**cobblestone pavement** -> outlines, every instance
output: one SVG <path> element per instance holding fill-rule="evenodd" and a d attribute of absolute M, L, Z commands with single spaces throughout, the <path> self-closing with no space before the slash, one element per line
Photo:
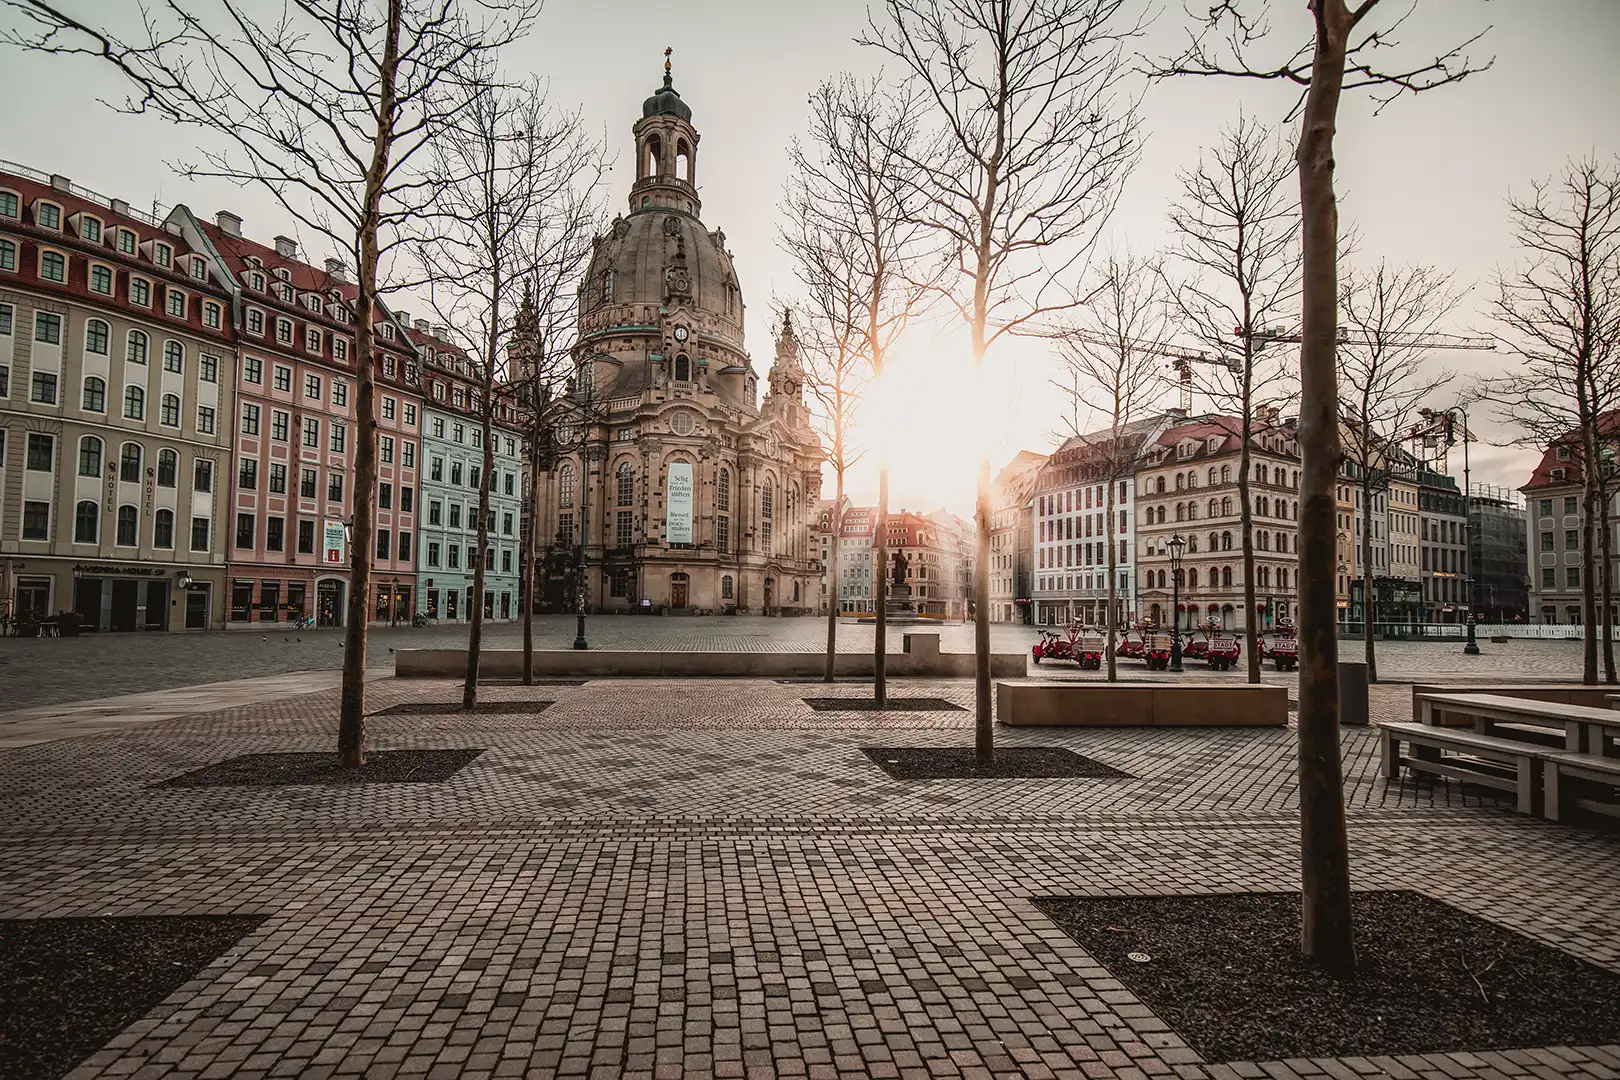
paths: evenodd
<path fill-rule="evenodd" d="M 449 783 L 340 789 L 153 789 L 158 780 L 242 753 L 330 747 L 337 699 L 331 690 L 0 753 L 0 916 L 257 913 L 268 921 L 77 1069 L 73 1077 L 446 1076 L 1032 1076 L 1278 1080 L 1388 1075 L 1406 1080 L 1620 1078 L 1620 1047 L 1556 1048 L 1389 1058 L 1207 1063 L 1033 906 L 1038 896 L 1293 889 L 1298 878 L 1291 730 L 998 730 L 1002 744 L 1066 745 L 1130 774 L 1128 779 L 892 782 L 860 752 L 867 745 L 960 745 L 972 737 L 967 715 L 812 713 L 803 696 L 859 695 L 862 689 L 735 681 L 592 680 L 582 687 L 487 687 L 485 700 L 555 702 L 543 711 L 497 716 L 372 717 L 372 747 L 480 747 L 484 752 Z M 1415 889 L 1611 968 L 1620 969 L 1620 838 L 1535 822 L 1447 785 L 1385 785 L 1376 772 L 1375 731 L 1346 731 L 1343 741 L 1356 887 Z M 368 705 L 454 700 L 452 683 L 378 681 Z M 896 683 L 896 694 L 971 700 L 968 682 Z M 1375 718 L 1409 717 L 1407 688 L 1374 687 Z"/>
<path fill-rule="evenodd" d="M 109 634 L 67 639 L 0 639 L 1 710 L 293 672 L 340 669 L 343 634 L 335 630 L 297 632 L 273 628 L 198 634 Z M 591 616 L 587 634 L 593 648 L 612 650 L 821 651 L 825 645 L 826 621 L 814 618 L 711 617 L 687 618 Z M 1380 671 L 1385 679 L 1460 677 L 1483 673 L 1490 677 L 1579 678 L 1579 642 L 1522 640 L 1500 645 L 1484 643 L 1482 656 L 1463 656 L 1460 643 L 1380 643 Z M 393 649 L 465 647 L 467 627 L 445 625 L 426 628 L 375 628 L 369 634 L 368 668 L 391 672 Z M 575 636 L 575 619 L 569 616 L 544 616 L 536 621 L 536 648 L 570 649 Z M 994 623 L 991 636 L 993 651 L 1027 653 L 1038 637 L 1036 628 Z M 972 652 L 972 626 L 948 624 L 913 628 L 940 634 L 944 652 Z M 839 626 L 839 651 L 864 652 L 872 647 L 874 627 L 847 621 Z M 489 626 L 484 640 L 490 648 L 521 648 L 521 624 L 502 623 Z M 1070 665 L 1042 665 L 1041 673 L 1084 678 Z M 1342 659 L 1360 659 L 1360 642 L 1342 642 Z M 903 649 L 901 627 L 890 634 L 890 652 Z M 1242 671 L 1215 677 L 1242 678 Z M 1140 665 L 1126 664 L 1126 670 L 1140 672 Z"/>

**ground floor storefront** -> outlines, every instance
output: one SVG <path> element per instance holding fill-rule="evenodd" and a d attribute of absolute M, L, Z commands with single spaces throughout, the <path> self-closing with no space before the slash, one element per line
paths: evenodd
<path fill-rule="evenodd" d="M 0 607 L 10 625 L 20 627 L 46 625 L 56 632 L 128 632 L 204 630 L 219 626 L 222 618 L 219 598 L 223 593 L 224 571 L 223 567 L 75 561 L 71 559 L 33 557 L 9 560 L 0 588 L 5 602 Z M 63 619 L 72 624 L 64 630 Z"/>
<path fill-rule="evenodd" d="M 229 568 L 229 594 L 226 614 L 228 627 L 260 624 L 279 624 L 333 627 L 344 625 L 348 592 L 348 575 L 327 570 L 259 564 L 232 564 Z"/>
<path fill-rule="evenodd" d="M 431 622 L 469 622 L 472 618 L 476 596 L 473 574 L 446 574 L 436 570 L 431 577 L 419 577 L 415 586 L 416 610 Z M 515 574 L 486 573 L 483 595 L 483 618 L 494 620 L 510 620 L 520 617 L 520 584 Z"/>

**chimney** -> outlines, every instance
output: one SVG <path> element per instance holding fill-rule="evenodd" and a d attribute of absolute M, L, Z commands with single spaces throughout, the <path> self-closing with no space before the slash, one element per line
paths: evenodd
<path fill-rule="evenodd" d="M 297 245 L 295 240 L 279 234 L 273 241 L 276 252 L 280 257 L 291 259 L 297 257 Z"/>
<path fill-rule="evenodd" d="M 328 257 L 325 261 L 326 274 L 333 280 L 339 282 L 346 282 L 346 266 L 342 259 Z"/>
<path fill-rule="evenodd" d="M 110 200 L 110 208 L 115 214 L 124 215 L 128 215 L 130 209 L 129 204 L 124 200 L 115 198 Z"/>
<path fill-rule="evenodd" d="M 220 209 L 216 214 L 216 226 L 225 234 L 232 237 L 241 237 L 242 218 L 232 212 Z"/>
<path fill-rule="evenodd" d="M 401 324 L 407 327 L 411 326 L 411 318 L 405 311 L 395 310 L 394 314 Z"/>
<path fill-rule="evenodd" d="M 432 336 L 436 339 L 442 341 L 448 341 L 444 327 L 440 325 L 433 325 L 430 331 Z"/>
<path fill-rule="evenodd" d="M 70 192 L 73 184 L 68 177 L 53 173 L 50 177 L 50 186 L 57 191 Z"/>
<path fill-rule="evenodd" d="M 416 319 L 413 324 L 416 331 L 424 334 L 428 333 L 430 328 L 428 320 L 424 319 Z M 401 317 L 402 321 L 409 323 L 410 321 L 402 312 Z"/>

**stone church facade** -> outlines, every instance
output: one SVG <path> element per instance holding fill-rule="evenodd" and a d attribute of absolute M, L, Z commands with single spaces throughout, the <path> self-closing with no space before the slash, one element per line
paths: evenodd
<path fill-rule="evenodd" d="M 583 430 L 560 433 L 569 450 L 541 477 L 543 608 L 572 611 L 576 593 L 575 560 L 584 529 L 586 606 L 591 612 L 660 609 L 771 614 L 814 612 L 820 571 L 813 533 L 823 451 L 804 402 L 804 375 L 791 322 L 783 320 L 763 402 L 756 405 L 759 379 L 744 345 L 744 305 L 723 231 L 703 225 L 695 180 L 699 136 L 666 67 L 663 86 L 644 102 L 642 118 L 633 126 L 636 165 L 626 213 L 598 238 L 580 293 L 573 396 L 585 421 Z M 690 542 L 672 542 L 669 528 L 686 518 L 681 500 L 670 506 L 671 466 L 691 466 Z"/>

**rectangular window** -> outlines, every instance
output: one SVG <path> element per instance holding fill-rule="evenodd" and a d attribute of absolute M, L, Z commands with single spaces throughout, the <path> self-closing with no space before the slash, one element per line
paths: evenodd
<path fill-rule="evenodd" d="M 343 474 L 334 472 L 329 475 L 328 488 L 328 499 L 332 502 L 341 502 L 343 497 Z"/>
<path fill-rule="evenodd" d="M 512 570 L 512 554 L 510 549 L 503 549 L 501 553 L 501 568 L 503 573 L 510 573 Z"/>
<path fill-rule="evenodd" d="M 213 462 L 206 459 L 196 459 L 194 466 L 194 492 L 212 492 Z"/>
<path fill-rule="evenodd" d="M 1574 496 L 1566 496 L 1564 499 L 1564 507 L 1563 511 L 1565 515 L 1573 515 L 1578 513 L 1578 499 Z"/>
<path fill-rule="evenodd" d="M 440 565 L 440 544 L 437 542 L 430 542 L 427 546 L 427 565 L 431 568 L 438 568 Z"/>
<path fill-rule="evenodd" d="M 322 399 L 322 380 L 314 374 L 306 374 L 304 385 L 304 391 L 306 398 L 318 400 Z"/>
<path fill-rule="evenodd" d="M 190 260 L 189 272 L 192 278 L 198 280 L 206 280 L 207 272 L 206 261 L 202 258 L 198 257 Z"/>
<path fill-rule="evenodd" d="M 393 488 L 391 483 L 381 483 L 378 487 L 378 506 L 382 509 L 392 509 L 392 496 Z"/>
<path fill-rule="evenodd" d="M 392 463 L 394 460 L 394 440 L 390 437 L 384 436 L 379 438 L 379 450 L 381 463 Z"/>
<path fill-rule="evenodd" d="M 395 399 L 390 397 L 382 397 L 382 418 L 392 420 L 396 418 L 397 403 Z"/>
<path fill-rule="evenodd" d="M 481 468 L 477 465 L 471 465 L 469 468 L 469 486 L 475 489 L 480 488 L 481 478 Z"/>
<path fill-rule="evenodd" d="M 280 410 L 272 410 L 272 438 L 277 441 L 284 442 L 288 441 L 290 432 L 290 416 L 287 412 Z"/>
<path fill-rule="evenodd" d="M 450 472 L 450 483 L 455 486 L 460 486 L 462 481 L 462 463 L 458 462 L 452 462 Z"/>
<path fill-rule="evenodd" d="M 322 343 L 322 335 L 320 330 L 316 328 L 308 327 L 305 332 L 305 347 L 307 352 L 318 353 L 321 351 Z"/>
<path fill-rule="evenodd" d="M 12 192 L 0 192 L 0 217 L 15 219 L 19 218 L 19 196 Z"/>
<path fill-rule="evenodd" d="M 239 549 L 251 549 L 254 545 L 254 515 L 250 513 L 238 513 L 237 519 L 235 547 Z"/>
<path fill-rule="evenodd" d="M 1540 516 L 1545 517 L 1553 516 L 1553 500 L 1549 499 L 1542 499 L 1539 503 L 1539 510 Z"/>
<path fill-rule="evenodd" d="M 61 213 L 60 208 L 53 204 L 45 203 L 38 203 L 36 211 L 36 223 L 43 228 L 60 231 L 61 225 Z"/>
<path fill-rule="evenodd" d="M 300 474 L 300 497 L 306 499 L 314 499 L 317 495 L 318 475 L 317 470 L 309 468 L 303 468 Z"/>
<path fill-rule="evenodd" d="M 248 332 L 254 335 L 262 336 L 264 332 L 264 313 L 257 309 L 249 308 L 246 314 L 246 323 Z"/>
<path fill-rule="evenodd" d="M 505 512 L 502 517 L 502 534 L 509 536 L 513 534 L 513 515 L 509 512 Z"/>
<path fill-rule="evenodd" d="M 217 329 L 221 327 L 221 309 L 219 305 L 212 302 L 204 303 L 203 314 L 203 322 L 206 327 Z"/>
<path fill-rule="evenodd" d="M 4 239 L 0 239 L 0 271 L 14 272 L 17 267 L 17 247 L 14 242 Z"/>
<path fill-rule="evenodd" d="M 81 216 L 80 231 L 82 238 L 95 242 L 100 240 L 102 228 L 99 220 L 86 216 Z"/>
<path fill-rule="evenodd" d="M 339 362 L 347 362 L 349 349 L 348 340 L 334 335 L 332 339 L 332 343 L 334 359 Z"/>
<path fill-rule="evenodd" d="M 278 391 L 285 392 L 291 392 L 292 368 L 276 364 L 273 369 L 274 388 Z"/>
<path fill-rule="evenodd" d="M 629 511 L 618 511 L 616 525 L 616 546 L 620 548 L 628 548 L 632 546 L 634 541 L 633 512 Z"/>
<path fill-rule="evenodd" d="M 293 331 L 292 324 L 288 319 L 278 318 L 275 322 L 275 336 L 278 343 L 285 345 L 291 345 L 293 338 Z"/>
<path fill-rule="evenodd" d="M 199 358 L 199 380 L 203 382 L 217 383 L 218 377 L 218 357 L 207 354 L 201 354 Z"/>
<path fill-rule="evenodd" d="M 443 438 L 444 434 L 444 423 L 442 419 L 438 418 L 434 418 L 431 425 L 433 438 Z"/>
<path fill-rule="evenodd" d="M 1577 566 L 1566 567 L 1566 586 L 1569 588 L 1579 588 L 1581 583 L 1580 574 L 1582 569 Z"/>
<path fill-rule="evenodd" d="M 49 540 L 49 502 L 28 500 L 23 503 L 22 538 L 26 540 Z"/>
<path fill-rule="evenodd" d="M 200 434 L 214 434 L 216 423 L 215 417 L 216 413 L 215 408 L 204 406 L 199 406 L 197 427 Z"/>
<path fill-rule="evenodd" d="M 312 418 L 306 418 L 303 422 L 303 446 L 311 448 L 318 448 L 320 444 L 319 433 L 319 420 Z"/>
<path fill-rule="evenodd" d="M 93 266 L 90 271 L 89 284 L 91 290 L 104 295 L 111 295 L 113 288 L 113 274 L 109 268 L 101 266 Z"/>
<path fill-rule="evenodd" d="M 411 537 L 408 532 L 402 531 L 399 534 L 399 541 L 398 546 L 399 552 L 398 557 L 399 561 L 408 562 L 411 556 Z"/>
<path fill-rule="evenodd" d="M 36 312 L 34 338 L 35 342 L 48 345 L 60 345 L 62 338 L 62 317 L 58 314 L 43 312 Z"/>
<path fill-rule="evenodd" d="M 400 489 L 400 499 L 399 508 L 402 513 L 411 513 L 413 510 L 413 503 L 414 489 L 408 486 L 402 486 Z"/>
<path fill-rule="evenodd" d="M 460 423 L 456 423 L 452 425 L 453 438 L 455 442 L 460 443 L 464 442 L 465 429 L 464 425 Z"/>
<path fill-rule="evenodd" d="M 1543 567 L 1541 575 L 1541 584 L 1544 589 L 1551 589 L 1556 587 L 1556 570 L 1552 567 Z"/>
<path fill-rule="evenodd" d="M 120 252 L 126 254 L 134 254 L 136 250 L 136 236 L 132 231 L 125 229 L 119 229 L 117 236 L 117 247 Z"/>
<path fill-rule="evenodd" d="M 402 448 L 402 465 L 406 468 L 414 468 L 416 463 L 416 445 L 412 442 L 406 442 Z"/>
<path fill-rule="evenodd" d="M 442 524 L 442 503 L 438 500 L 431 500 L 429 504 L 428 513 L 429 524 L 436 526 Z"/>
<path fill-rule="evenodd" d="M 146 279 L 131 276 L 129 287 L 130 302 L 138 306 L 147 307 L 151 305 L 151 285 Z"/>
<path fill-rule="evenodd" d="M 243 434 L 256 435 L 260 434 L 260 407 L 254 403 L 244 402 L 242 407 L 241 428 Z"/>
<path fill-rule="evenodd" d="M 379 560 L 388 560 L 392 544 L 392 534 L 390 529 L 378 529 L 376 533 L 376 539 L 375 558 Z"/>
<path fill-rule="evenodd" d="M 449 544 L 447 547 L 447 564 L 449 568 L 459 568 L 460 564 L 460 546 L 457 544 Z"/>
<path fill-rule="evenodd" d="M 1566 529 L 1564 535 L 1564 545 L 1566 550 L 1577 550 L 1580 545 L 1578 529 Z"/>
<path fill-rule="evenodd" d="M 272 516 L 267 519 L 266 550 L 279 552 L 284 550 L 284 529 L 285 523 L 284 518 L 277 516 Z"/>
<path fill-rule="evenodd" d="M 729 552 L 730 548 L 729 541 L 729 517 L 725 515 L 719 515 L 716 520 L 716 543 L 717 551 L 723 553 Z"/>
<path fill-rule="evenodd" d="M 185 318 L 187 301 L 185 294 L 170 287 L 166 292 L 166 308 L 169 315 L 179 318 Z"/>
<path fill-rule="evenodd" d="M 287 468 L 285 464 L 273 463 L 269 466 L 268 481 L 268 489 L 271 493 L 286 494 L 287 476 Z"/>
<path fill-rule="evenodd" d="M 417 413 L 416 406 L 407 403 L 404 407 L 403 418 L 404 424 L 411 427 L 415 426 L 417 422 Z"/>
<path fill-rule="evenodd" d="M 332 386 L 332 402 L 335 407 L 346 407 L 347 401 L 347 384 L 345 381 L 334 379 Z"/>
<path fill-rule="evenodd" d="M 243 378 L 246 383 L 258 385 L 262 383 L 262 360 L 251 357 L 244 359 L 243 368 Z"/>
<path fill-rule="evenodd" d="M 192 521 L 190 550 L 194 552 L 205 552 L 209 551 L 210 531 L 210 520 L 206 517 L 193 517 Z"/>
<path fill-rule="evenodd" d="M 57 401 L 57 376 L 53 373 L 40 371 L 36 371 L 32 374 L 30 399 L 37 403 L 54 405 Z"/>
<path fill-rule="evenodd" d="M 43 251 L 40 257 L 40 276 L 47 280 L 57 282 L 65 282 L 66 272 L 66 260 L 62 254 L 51 251 Z"/>
<path fill-rule="evenodd" d="M 297 552 L 301 554 L 312 554 L 314 550 L 314 521 L 301 520 L 298 524 Z"/>
<path fill-rule="evenodd" d="M 330 425 L 330 450 L 334 453 L 345 453 L 346 441 L 346 426 L 335 422 Z"/>
<path fill-rule="evenodd" d="M 449 509 L 449 527 L 458 529 L 461 528 L 462 508 L 460 503 L 451 503 Z"/>
<path fill-rule="evenodd" d="M 1540 550 L 1546 552 L 1554 551 L 1554 534 L 1550 531 L 1543 531 L 1540 535 Z"/>
<path fill-rule="evenodd" d="M 255 490 L 257 486 L 257 459 L 243 458 L 239 465 L 239 490 Z"/>
<path fill-rule="evenodd" d="M 54 467 L 54 436 L 32 432 L 27 435 L 26 445 L 25 468 L 30 471 L 51 472 Z"/>
<path fill-rule="evenodd" d="M 443 459 L 438 457 L 433 457 L 430 461 L 430 479 L 434 481 L 442 481 L 443 475 Z"/>

